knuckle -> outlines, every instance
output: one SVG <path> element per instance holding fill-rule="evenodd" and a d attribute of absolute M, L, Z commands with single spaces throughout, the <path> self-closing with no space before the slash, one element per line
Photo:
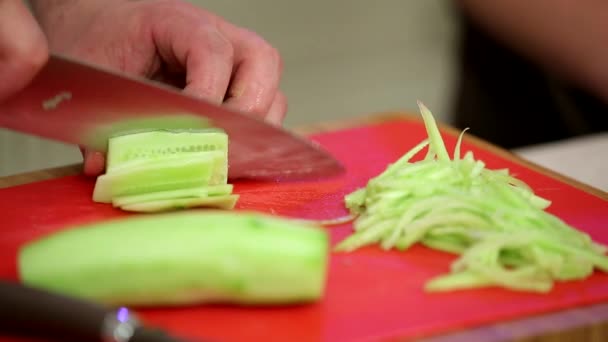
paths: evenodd
<path fill-rule="evenodd" d="M 230 59 L 232 59 L 234 55 L 234 48 L 231 42 L 223 35 L 217 30 L 213 28 L 207 29 L 207 40 L 206 44 L 210 52 L 224 57 Z"/>
<path fill-rule="evenodd" d="M 276 65 L 282 65 L 282 58 L 279 50 L 272 45 L 266 40 L 262 37 L 256 33 L 250 30 L 244 28 L 240 30 L 244 41 L 248 42 L 251 48 L 264 54 L 266 58 L 270 58 L 278 64 Z"/>
<path fill-rule="evenodd" d="M 19 48 L 14 51 L 14 59 L 19 65 L 22 70 L 34 72 L 42 68 L 47 61 L 49 56 L 49 50 L 45 40 L 43 39 L 28 42 L 27 44 L 22 44 Z"/>
<path fill-rule="evenodd" d="M 283 68 L 283 60 L 281 55 L 278 49 L 268 44 L 266 44 L 262 50 L 264 54 L 264 58 L 267 60 L 272 61 L 272 64 L 280 74 L 282 72 Z"/>

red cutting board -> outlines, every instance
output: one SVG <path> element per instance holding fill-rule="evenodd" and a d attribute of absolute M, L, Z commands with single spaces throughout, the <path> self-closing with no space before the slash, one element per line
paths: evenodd
<path fill-rule="evenodd" d="M 185 308 L 144 310 L 139 312 L 145 320 L 186 337 L 206 337 L 223 341 L 345 341 L 424 336 L 565 308 L 608 300 L 608 275 L 597 273 L 586 280 L 560 284 L 548 295 L 513 292 L 497 288 L 472 290 L 437 294 L 423 293 L 423 284 L 432 277 L 448 271 L 453 256 L 418 246 L 406 252 L 382 251 L 372 246 L 349 254 L 332 254 L 325 299 L 316 304 L 282 308 L 244 308 L 216 305 Z M 389 122 L 312 136 L 347 166 L 348 173 L 341 177 L 320 182 L 274 183 L 236 183 L 235 192 L 242 194 L 237 209 L 251 209 L 303 218 L 326 219 L 346 215 L 342 201 L 345 194 L 361 186 L 427 136 L 420 121 L 395 120 Z M 126 214 L 107 206 L 90 202 L 94 181 L 77 175 L 0 190 L 0 211 L 2 219 L 0 237 L 0 277 L 13 279 L 17 277 L 15 258 L 19 246 L 30 240 L 72 224 L 108 219 Z M 508 168 L 518 177 L 529 183 L 540 195 L 553 201 L 549 211 L 591 235 L 597 241 L 608 244 L 608 205 L 607 201 L 499 156 L 465 140 L 463 150 L 471 150 L 491 168 Z M 333 244 L 350 232 L 350 224 L 330 228 Z M 455 145 L 455 135 L 445 133 L 445 139 L 449 149 Z"/>

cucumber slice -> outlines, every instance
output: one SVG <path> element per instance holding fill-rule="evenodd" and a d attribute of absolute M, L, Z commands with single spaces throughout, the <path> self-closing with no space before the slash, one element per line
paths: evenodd
<path fill-rule="evenodd" d="M 119 170 L 99 176 L 96 182 L 93 195 L 93 201 L 104 203 L 111 203 L 114 197 L 134 195 L 146 193 L 204 186 L 210 184 L 211 174 L 218 164 L 223 162 L 224 158 L 223 153 L 216 151 L 212 152 L 201 153 L 184 158 L 174 157 L 161 160 L 150 160 L 140 161 L 130 167 L 124 167 Z"/>
<path fill-rule="evenodd" d="M 201 207 L 221 209 L 229 210 L 234 208 L 239 197 L 238 195 L 228 195 L 194 198 L 177 198 L 143 202 L 124 205 L 120 207 L 122 210 L 136 212 L 148 213 L 190 208 Z"/>
<path fill-rule="evenodd" d="M 165 113 L 159 113 L 153 116 L 135 117 L 129 115 L 126 119 L 117 112 L 117 119 L 104 122 L 98 122 L 94 128 L 82 132 L 81 140 L 85 141 L 87 146 L 90 146 L 92 150 L 96 150 L 102 152 L 107 152 L 108 148 L 108 141 L 107 137 L 113 137 L 119 135 L 133 134 L 148 131 L 179 130 L 202 130 L 212 128 L 211 122 L 208 118 L 198 115 L 190 113 L 181 113 L 177 112 Z"/>
<path fill-rule="evenodd" d="M 172 306 L 222 302 L 246 305 L 274 305 L 317 301 L 324 293 L 329 257 L 329 238 L 326 231 L 312 226 L 278 217 L 252 212 L 205 211 L 172 213 L 149 216 L 134 216 L 70 228 L 29 243 L 20 249 L 18 257 L 19 276 L 24 284 L 54 292 L 114 305 L 149 306 Z"/>
<path fill-rule="evenodd" d="M 188 131 L 172 130 L 152 131 L 116 136 L 110 139 L 108 143 L 107 166 L 107 171 L 109 172 L 138 160 L 163 159 L 168 156 L 182 155 L 210 151 L 223 151 L 227 159 L 228 138 L 227 134 L 218 129 L 203 129 L 205 130 Z"/>
<path fill-rule="evenodd" d="M 163 200 L 183 198 L 196 198 L 226 195 L 230 195 L 233 189 L 233 184 L 225 184 L 223 185 L 205 186 L 157 192 L 140 194 L 141 195 L 124 196 L 113 198 L 112 201 L 113 206 L 120 207 L 132 204 Z"/>
<path fill-rule="evenodd" d="M 114 206 L 128 211 L 149 212 L 201 207 L 233 209 L 239 196 L 229 196 L 234 188 L 227 183 L 228 175 L 228 135 L 219 128 L 190 130 L 158 130 L 126 131 L 112 137 L 108 143 L 106 174 L 98 177 L 93 194 L 93 201 L 104 203 L 110 203 Z"/>

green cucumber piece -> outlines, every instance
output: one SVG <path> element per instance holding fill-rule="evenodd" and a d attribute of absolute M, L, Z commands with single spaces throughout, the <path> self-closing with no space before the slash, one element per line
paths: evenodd
<path fill-rule="evenodd" d="M 323 296 L 329 259 L 329 238 L 326 231 L 308 224 L 254 212 L 215 211 L 185 212 L 130 217 L 72 227 L 28 243 L 21 248 L 18 255 L 18 268 L 21 281 L 27 285 L 53 292 L 113 305 L 152 306 L 171 306 L 210 303 L 227 303 L 247 305 L 274 305 L 317 301 Z"/>
<path fill-rule="evenodd" d="M 186 130 L 182 131 L 178 130 L 165 130 L 141 132 L 133 134 L 120 135 L 109 139 L 108 146 L 107 163 L 106 167 L 108 172 L 129 164 L 135 161 L 155 159 L 162 159 L 168 156 L 183 155 L 190 155 L 196 153 L 211 151 L 223 151 L 227 159 L 228 137 L 226 133 L 218 129 L 191 130 Z"/>
<path fill-rule="evenodd" d="M 225 195 L 194 198 L 177 198 L 143 202 L 124 205 L 120 207 L 122 210 L 134 212 L 150 213 L 173 210 L 186 209 L 200 207 L 221 209 L 230 210 L 234 208 L 239 197 L 238 195 L 233 194 L 231 195 Z"/>
<path fill-rule="evenodd" d="M 134 195 L 146 193 L 204 186 L 210 184 L 212 173 L 217 164 L 223 162 L 224 158 L 223 153 L 215 151 L 198 154 L 184 158 L 176 157 L 159 160 L 151 160 L 141 161 L 130 167 L 125 167 L 98 177 L 94 189 L 93 198 L 94 202 L 111 203 L 114 197 Z"/>
<path fill-rule="evenodd" d="M 223 130 L 217 128 L 180 130 L 126 131 L 109 139 L 108 148 L 106 173 L 98 178 L 93 195 L 93 201 L 107 203 L 127 211 L 146 212 L 154 212 L 197 207 L 233 209 L 239 196 L 230 196 L 233 189 L 227 182 L 228 176 L 228 136 Z"/>
<path fill-rule="evenodd" d="M 181 113 L 177 112 L 163 113 L 159 112 L 152 116 L 148 113 L 145 117 L 134 117 L 128 113 L 127 117 L 116 113 L 118 118 L 104 122 L 99 122 L 90 129 L 82 131 L 81 140 L 85 142 L 92 150 L 96 150 L 102 152 L 107 152 L 108 148 L 108 137 L 114 137 L 120 135 L 132 134 L 147 131 L 174 130 L 180 130 L 184 131 L 189 130 L 204 130 L 213 128 L 209 119 L 200 115 L 191 113 Z"/>
<path fill-rule="evenodd" d="M 118 207 L 137 203 L 141 203 L 162 200 L 185 198 L 198 198 L 216 196 L 228 195 L 232 193 L 233 188 L 233 184 L 224 184 L 222 185 L 202 186 L 198 187 L 172 190 L 155 192 L 129 196 L 124 196 L 113 198 L 112 201 L 113 206 Z"/>

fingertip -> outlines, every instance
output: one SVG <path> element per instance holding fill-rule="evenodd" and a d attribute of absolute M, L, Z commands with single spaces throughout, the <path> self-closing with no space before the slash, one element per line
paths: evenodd
<path fill-rule="evenodd" d="M 237 80 L 230 88 L 226 99 L 223 104 L 225 107 L 233 110 L 261 117 L 266 117 L 268 112 L 273 104 L 273 100 L 276 93 L 274 86 L 268 86 L 266 83 L 257 81 L 251 81 L 247 83 L 243 79 Z"/>
<path fill-rule="evenodd" d="M 276 125 L 282 125 L 288 109 L 288 103 L 287 98 L 283 93 L 279 91 L 275 95 L 273 102 L 265 117 L 266 121 Z"/>
<path fill-rule="evenodd" d="M 238 47 L 235 62 L 237 66 L 224 102 L 227 107 L 239 111 L 265 117 L 272 106 L 279 87 L 283 66 L 283 62 L 279 51 L 273 47 L 258 35 L 246 30 L 240 30 L 238 36 L 241 43 Z"/>
<path fill-rule="evenodd" d="M 104 172 L 105 168 L 105 157 L 101 152 L 84 150 L 84 160 L 83 171 L 85 175 L 94 177 L 98 176 Z"/>

